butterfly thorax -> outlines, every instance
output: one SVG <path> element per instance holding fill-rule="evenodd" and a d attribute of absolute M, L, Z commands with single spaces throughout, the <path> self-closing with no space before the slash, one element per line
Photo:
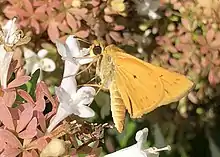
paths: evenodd
<path fill-rule="evenodd" d="M 109 89 L 109 87 L 111 83 L 114 78 L 114 69 L 115 67 L 112 59 L 111 56 L 105 53 L 103 53 L 100 58 L 98 62 L 98 65 L 96 70 L 96 74 L 100 77 L 101 81 L 102 86 Z"/>

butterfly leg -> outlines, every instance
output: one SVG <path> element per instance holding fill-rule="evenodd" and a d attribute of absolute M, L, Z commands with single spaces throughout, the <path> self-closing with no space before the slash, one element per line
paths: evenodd
<path fill-rule="evenodd" d="M 96 94 L 101 90 L 106 91 L 110 90 L 109 89 L 104 87 L 103 85 L 95 84 L 84 84 L 82 85 L 78 85 L 78 87 L 86 86 L 99 88 Z"/>
<path fill-rule="evenodd" d="M 93 61 L 90 63 L 89 64 L 87 67 L 76 74 L 72 75 L 65 76 L 62 78 L 74 77 L 72 76 L 76 77 L 75 76 L 79 75 L 85 71 L 90 68 L 95 61 Z"/>

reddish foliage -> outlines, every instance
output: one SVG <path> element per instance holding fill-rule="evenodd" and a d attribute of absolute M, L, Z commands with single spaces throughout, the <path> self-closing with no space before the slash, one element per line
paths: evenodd
<path fill-rule="evenodd" d="M 50 101 L 54 107 L 58 105 L 57 104 L 51 95 L 45 83 L 41 82 L 37 84 L 36 93 L 36 103 L 32 98 L 27 92 L 21 89 L 16 89 L 21 85 L 28 81 L 31 78 L 27 76 L 22 76 L 18 78 L 9 83 L 8 89 L 3 90 L 3 95 L 0 99 L 0 121 L 2 122 L 0 132 L 0 140 L 2 144 L 2 149 L 1 155 L 10 156 L 16 156 L 21 153 L 23 153 L 23 156 L 39 156 L 37 149 L 42 150 L 47 143 L 48 142 L 47 137 L 45 133 L 49 118 L 54 114 L 56 109 L 53 109 L 52 113 L 50 112 L 45 115 L 42 113 L 45 109 L 45 97 L 47 97 Z M 23 98 L 26 102 L 15 102 L 16 96 L 17 94 Z M 13 107 L 15 103 L 16 103 L 17 107 Z"/>

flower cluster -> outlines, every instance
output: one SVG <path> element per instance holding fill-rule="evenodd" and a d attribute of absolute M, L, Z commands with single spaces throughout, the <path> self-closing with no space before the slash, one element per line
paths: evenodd
<path fill-rule="evenodd" d="M 195 104 L 207 102 L 214 96 L 215 88 L 218 83 L 220 83 L 219 58 L 219 54 L 220 46 L 219 42 L 220 36 L 218 15 L 216 10 L 219 8 L 220 4 L 218 1 L 213 1 L 213 3 L 210 1 L 194 1 L 190 0 L 184 1 L 177 0 L 173 0 L 166 3 L 169 8 L 165 10 L 165 15 L 168 20 L 168 25 L 164 26 L 165 34 L 156 37 L 156 42 L 159 46 L 155 49 L 152 58 L 153 58 L 153 62 L 171 70 L 180 72 L 191 77 L 192 79 L 197 85 L 194 91 L 189 96 L 190 100 Z"/>
<path fill-rule="evenodd" d="M 83 1 L 79 0 L 62 0 L 64 1 L 56 0 L 48 0 L 44 1 L 38 0 L 30 1 L 32 0 L 20 0 L 19 2 L 15 0 L 8 0 L 4 6 L 3 11 L 6 17 L 11 18 L 15 16 L 19 17 L 20 21 L 19 25 L 24 28 L 31 27 L 35 34 L 41 34 L 46 31 L 50 39 L 50 40 L 54 41 L 59 38 L 63 39 L 67 37 L 68 35 L 73 34 L 79 37 L 84 38 L 91 36 L 95 36 L 99 38 L 103 38 L 110 43 L 114 41 L 119 42 L 124 42 L 126 43 L 132 41 L 127 37 L 123 36 L 122 32 L 125 28 L 125 23 L 121 23 L 117 22 L 119 18 L 126 20 L 127 12 L 127 6 L 124 0 L 112 0 L 108 2 L 104 0 Z"/>

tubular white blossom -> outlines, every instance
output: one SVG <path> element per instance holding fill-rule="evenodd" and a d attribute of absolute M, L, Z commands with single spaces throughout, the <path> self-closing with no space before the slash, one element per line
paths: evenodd
<path fill-rule="evenodd" d="M 9 67 L 13 56 L 13 52 L 6 52 L 5 48 L 4 50 L 4 45 L 0 45 L 0 79 L 2 88 L 5 88 L 3 89 L 7 88 L 7 80 Z"/>
<path fill-rule="evenodd" d="M 143 16 L 148 16 L 152 19 L 159 19 L 161 18 L 156 12 L 158 9 L 160 5 L 160 0 L 133 0 L 136 5 L 136 9 L 138 13 L 139 14 Z"/>
<path fill-rule="evenodd" d="M 52 131 L 55 126 L 64 119 L 68 116 L 72 114 L 78 115 L 80 117 L 87 118 L 92 117 L 96 114 L 95 113 L 89 106 L 86 106 L 92 102 L 96 93 L 94 88 L 90 87 L 83 87 L 78 90 L 77 89 L 77 85 L 75 77 L 79 69 L 81 64 L 79 63 L 83 63 L 85 64 L 93 60 L 89 59 L 83 59 L 81 60 L 76 57 L 82 57 L 87 54 L 84 54 L 81 50 L 80 52 L 78 41 L 73 37 L 75 36 L 69 36 L 66 41 L 66 44 L 63 44 L 57 41 L 56 44 L 59 54 L 61 55 L 65 62 L 63 78 L 61 84 L 61 86 L 56 88 L 55 90 L 58 98 L 60 102 L 57 112 L 50 124 L 50 125 L 47 130 L 47 132 L 48 132 Z M 75 61 L 74 58 L 76 58 L 76 59 Z"/>
<path fill-rule="evenodd" d="M 55 70 L 56 68 L 55 62 L 53 60 L 46 57 L 45 57 L 48 53 L 48 51 L 44 49 L 39 50 L 37 54 L 31 50 L 25 47 L 23 49 L 24 53 L 24 57 L 26 61 L 26 65 L 25 63 L 24 68 L 26 71 L 26 73 L 27 75 L 31 73 L 32 74 L 38 69 L 40 69 L 40 76 L 39 81 L 41 80 L 43 76 L 42 75 L 42 71 L 49 72 L 51 72 Z"/>
<path fill-rule="evenodd" d="M 171 150 L 171 147 L 169 146 L 167 146 L 163 148 L 159 149 L 155 147 L 151 147 L 147 149 L 144 148 L 144 143 L 147 139 L 148 133 L 148 128 L 143 128 L 145 129 L 140 130 L 136 133 L 136 137 L 135 138 L 137 142 L 137 143 L 131 146 L 120 150 L 110 154 L 104 156 L 107 157 L 140 157 L 159 157 L 159 151 Z"/>

